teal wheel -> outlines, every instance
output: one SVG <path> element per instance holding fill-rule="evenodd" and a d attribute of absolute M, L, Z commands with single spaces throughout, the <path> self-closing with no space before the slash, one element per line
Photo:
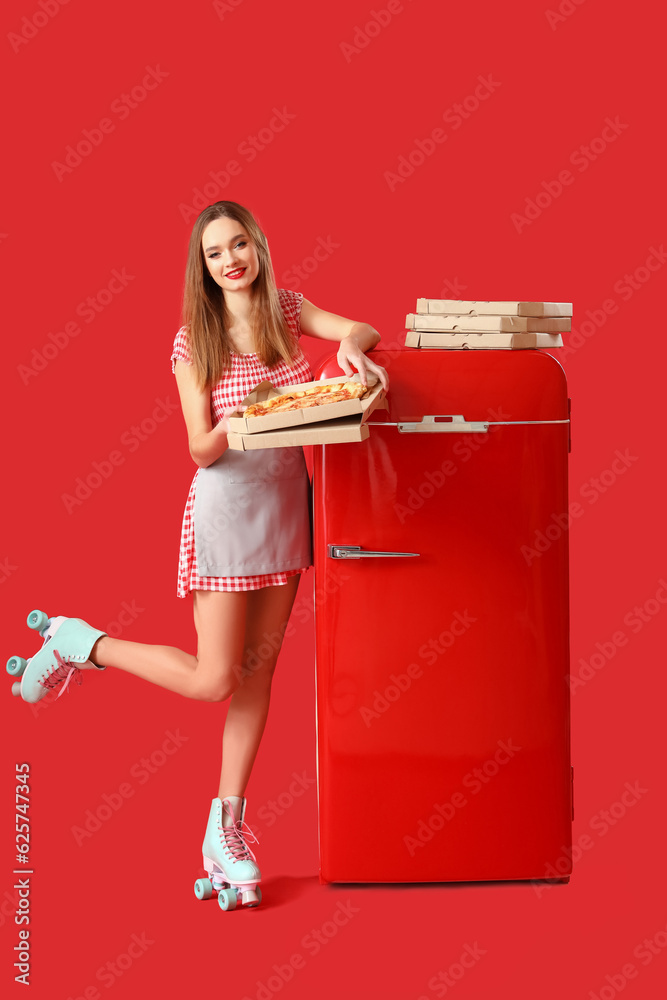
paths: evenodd
<path fill-rule="evenodd" d="M 194 884 L 194 892 L 196 897 L 201 900 L 211 899 L 213 892 L 213 888 L 210 879 L 205 878 L 196 880 Z"/>
<path fill-rule="evenodd" d="M 34 610 L 28 615 L 27 622 L 28 627 L 35 630 L 40 631 L 48 624 L 49 618 L 45 613 L 39 610 Z"/>
<path fill-rule="evenodd" d="M 218 902 L 222 910 L 234 910 L 237 902 L 237 894 L 235 889 L 231 888 L 219 890 L 218 897 Z"/>
<path fill-rule="evenodd" d="M 14 677 L 21 677 L 27 665 L 27 660 L 19 656 L 12 656 L 7 662 L 6 667 L 7 673 Z"/>

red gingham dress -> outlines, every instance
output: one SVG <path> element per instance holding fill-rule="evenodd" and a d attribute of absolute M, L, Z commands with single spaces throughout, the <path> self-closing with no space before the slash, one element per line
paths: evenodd
<path fill-rule="evenodd" d="M 313 380 L 312 370 L 299 345 L 297 357 L 292 367 L 282 360 L 272 368 L 261 363 L 255 354 L 232 354 L 232 368 L 211 391 L 211 417 L 213 427 L 219 422 L 226 408 L 238 405 L 254 386 L 266 379 L 278 386 Z M 193 511 L 195 492 L 199 468 L 191 483 L 183 518 L 180 545 L 177 596 L 185 598 L 191 590 L 220 591 L 242 591 L 259 589 L 268 586 L 285 584 L 289 577 L 307 570 L 308 566 L 287 571 L 249 576 L 223 577 L 202 577 L 198 575 L 196 561 Z M 289 328 L 297 340 L 301 337 L 300 318 L 303 293 L 285 289 L 278 289 L 279 300 Z M 176 336 L 171 357 L 173 374 L 176 360 L 192 363 L 188 345 L 186 329 L 182 326 Z"/>

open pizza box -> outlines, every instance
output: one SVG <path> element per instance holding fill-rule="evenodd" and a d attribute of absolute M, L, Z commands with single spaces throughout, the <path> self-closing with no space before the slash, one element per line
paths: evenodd
<path fill-rule="evenodd" d="M 382 384 L 374 373 L 369 372 L 367 381 L 370 390 L 363 398 L 346 400 L 320 405 L 251 417 L 247 417 L 240 413 L 231 415 L 228 419 L 230 431 L 234 433 L 252 434 L 285 428 L 297 427 L 308 424 L 334 420 L 353 415 L 361 415 L 362 422 L 385 399 Z M 270 381 L 263 381 L 252 390 L 241 403 L 239 407 L 244 407 L 296 391 L 307 389 L 316 386 L 348 382 L 360 382 L 360 376 L 356 373 L 352 376 L 345 375 L 286 386 L 274 387 Z"/>
<path fill-rule="evenodd" d="M 228 446 L 235 450 L 245 450 L 331 443 L 341 443 L 366 440 L 370 433 L 365 421 L 374 409 L 388 408 L 381 382 L 369 371 L 367 380 L 370 392 L 362 398 L 268 414 L 264 416 L 246 417 L 240 412 L 229 417 Z M 286 386 L 274 387 L 268 380 L 259 384 L 241 401 L 240 408 L 293 391 L 305 389 L 313 386 L 360 380 L 358 373 L 350 377 L 343 374 L 339 376 Z"/>

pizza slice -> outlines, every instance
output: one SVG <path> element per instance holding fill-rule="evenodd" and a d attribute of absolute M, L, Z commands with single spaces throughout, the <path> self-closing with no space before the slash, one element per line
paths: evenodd
<path fill-rule="evenodd" d="M 281 405 L 296 398 L 296 394 L 283 394 L 251 405 L 246 408 L 244 412 L 244 416 L 248 416 L 265 415 L 274 411 L 276 407 Z"/>
<path fill-rule="evenodd" d="M 276 397 L 278 401 L 276 405 L 272 408 L 270 412 L 282 412 L 283 410 L 301 408 L 306 406 L 317 405 L 320 400 L 327 398 L 332 391 L 342 388 L 343 384 L 327 385 L 314 386 L 307 389 L 283 395 Z"/>
<path fill-rule="evenodd" d="M 356 398 L 360 398 L 368 391 L 367 387 L 359 382 L 350 381 L 346 383 L 332 383 L 314 386 L 305 389 L 279 395 L 267 400 L 251 405 L 244 410 L 244 415 L 250 417 L 270 414 L 294 409 L 298 409 Z"/>
<path fill-rule="evenodd" d="M 368 390 L 368 387 L 359 382 L 351 381 L 343 384 L 340 388 L 332 386 L 332 395 L 340 395 L 340 397 L 345 399 L 362 398 Z"/>

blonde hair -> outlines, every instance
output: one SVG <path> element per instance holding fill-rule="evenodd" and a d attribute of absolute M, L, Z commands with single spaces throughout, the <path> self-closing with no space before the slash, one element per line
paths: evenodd
<path fill-rule="evenodd" d="M 287 324 L 281 307 L 266 236 L 249 210 L 232 201 L 219 201 L 205 208 L 194 222 L 189 244 L 183 301 L 183 324 L 186 328 L 193 365 L 200 389 L 213 387 L 231 367 L 231 346 L 227 330 L 229 321 L 222 290 L 207 271 L 202 244 L 203 232 L 210 222 L 219 218 L 231 218 L 244 227 L 256 249 L 259 261 L 259 273 L 252 285 L 250 321 L 257 356 L 262 363 L 272 367 L 281 360 L 291 365 L 298 354 L 297 343 Z"/>

